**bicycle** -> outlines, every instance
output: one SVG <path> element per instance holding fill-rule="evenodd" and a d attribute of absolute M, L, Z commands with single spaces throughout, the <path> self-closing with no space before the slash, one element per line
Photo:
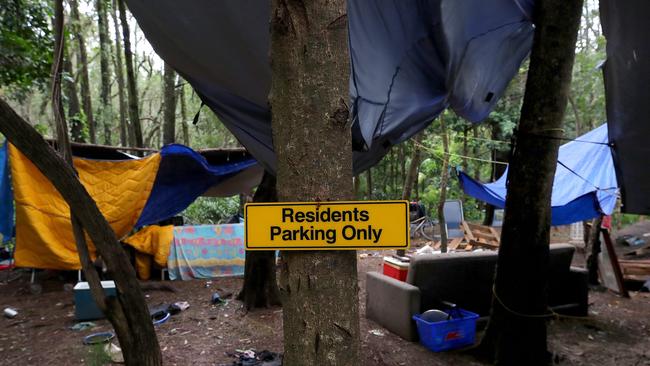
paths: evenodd
<path fill-rule="evenodd" d="M 432 220 L 427 216 L 423 216 L 410 222 L 410 235 L 412 239 L 417 236 L 422 237 L 428 240 L 434 240 L 434 226 L 436 222 Z"/>

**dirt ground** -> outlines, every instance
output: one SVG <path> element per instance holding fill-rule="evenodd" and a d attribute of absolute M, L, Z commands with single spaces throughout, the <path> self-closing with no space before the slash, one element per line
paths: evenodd
<path fill-rule="evenodd" d="M 282 318 L 281 307 L 245 313 L 240 302 L 233 300 L 221 305 L 212 305 L 210 300 L 213 293 L 237 293 L 242 283 L 241 277 L 181 282 L 169 282 L 177 291 L 146 291 L 147 301 L 150 306 L 179 301 L 189 301 L 190 307 L 156 328 L 166 365 L 231 365 L 234 360 L 232 353 L 238 350 L 254 349 L 282 352 Z M 102 365 L 102 358 L 96 347 L 82 345 L 83 336 L 96 332 L 111 330 L 110 324 L 104 320 L 96 321 L 96 327 L 81 332 L 68 329 L 75 324 L 72 292 L 64 290 L 64 283 L 56 273 L 41 272 L 39 280 L 43 287 L 41 295 L 32 295 L 29 290 L 29 272 L 23 272 L 19 278 L 7 283 L 3 281 L 7 272 L 0 274 L 0 307 L 12 306 L 20 313 L 15 319 L 0 318 L 0 365 Z M 564 318 L 549 322 L 549 347 L 555 354 L 558 365 L 650 365 L 650 294 L 633 292 L 631 299 L 623 299 L 609 292 L 590 292 L 590 316 L 585 319 Z M 432 353 L 417 343 L 407 342 L 365 318 L 365 272 L 381 270 L 382 252 L 366 252 L 367 256 L 359 257 L 359 275 L 362 357 L 363 365 L 482 365 L 463 352 Z"/>

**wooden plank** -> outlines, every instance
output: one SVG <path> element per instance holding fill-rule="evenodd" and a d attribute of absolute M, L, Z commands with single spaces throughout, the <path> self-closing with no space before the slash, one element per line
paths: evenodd
<path fill-rule="evenodd" d="M 613 270 L 619 290 L 619 293 L 622 297 L 629 298 L 629 294 L 627 290 L 624 285 L 624 280 L 620 265 L 609 233 L 607 229 L 598 228 L 603 237 L 605 244 L 605 249 L 610 259 Z"/>
<path fill-rule="evenodd" d="M 462 238 L 453 238 L 448 244 L 448 249 L 450 250 L 454 250 L 460 245 Z"/>
<path fill-rule="evenodd" d="M 473 235 L 472 231 L 469 227 L 467 222 L 463 220 L 462 225 L 464 231 L 465 237 L 468 242 L 475 239 L 474 235 Z"/>
<path fill-rule="evenodd" d="M 499 244 L 500 242 L 500 235 L 493 227 L 489 227 L 490 231 L 493 235 L 497 241 Z"/>
<path fill-rule="evenodd" d="M 476 240 L 471 240 L 469 241 L 470 245 L 484 247 L 491 249 L 498 249 L 499 247 L 500 246 L 493 243 L 484 242 Z"/>

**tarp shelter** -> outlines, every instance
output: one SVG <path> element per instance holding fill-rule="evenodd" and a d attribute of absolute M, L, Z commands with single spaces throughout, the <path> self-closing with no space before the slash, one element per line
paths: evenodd
<path fill-rule="evenodd" d="M 608 140 L 607 123 L 561 146 L 559 150 L 558 161 L 553 185 L 551 203 L 552 209 L 551 213 L 552 225 L 563 225 L 593 218 L 602 214 L 609 215 L 614 211 L 618 194 L 618 187 Z M 508 168 L 505 172 L 497 181 L 487 184 L 476 181 L 463 172 L 459 170 L 458 178 L 465 193 L 471 196 L 500 208 L 504 208 L 507 191 L 507 180 Z"/>
<path fill-rule="evenodd" d="M 241 192 L 249 191 L 260 182 L 263 170 L 250 156 L 240 151 L 232 154 L 218 154 L 216 150 L 208 152 L 209 160 L 186 146 L 173 144 L 166 146 L 159 152 L 140 159 L 132 159 L 128 155 L 111 151 L 112 160 L 98 160 L 97 148 L 82 148 L 83 154 L 96 158 L 74 157 L 74 163 L 80 179 L 119 238 L 123 238 L 135 228 L 155 223 L 176 215 L 203 193 L 211 191 L 219 191 L 220 184 L 227 184 L 229 188 L 220 191 L 227 192 L 238 186 Z M 80 265 L 72 233 L 68 206 L 58 192 L 36 167 L 13 146 L 9 144 L 8 151 L 14 198 L 16 205 L 16 245 L 15 258 L 17 266 L 67 270 L 79 269 Z M 0 212 L 6 212 L 9 200 L 0 201 Z M 210 164 L 209 159 L 222 161 L 217 164 Z"/>
<path fill-rule="evenodd" d="M 529 52 L 532 44 L 533 28 L 530 20 L 533 4 L 532 0 L 348 0 L 347 18 L 351 61 L 350 91 L 353 123 L 354 170 L 357 174 L 379 161 L 392 145 L 404 141 L 424 128 L 448 106 L 462 116 L 476 122 L 487 116 Z M 269 61 L 269 27 L 270 9 L 268 0 L 198 0 L 187 2 L 172 0 L 127 0 L 129 7 L 149 41 L 160 56 L 190 83 L 202 99 L 247 149 L 272 172 L 276 170 L 267 97 L 270 89 L 271 73 Z"/>
<path fill-rule="evenodd" d="M 606 45 L 607 59 L 603 69 L 604 73 L 609 139 L 613 146 L 614 161 L 622 198 L 621 205 L 621 212 L 641 214 L 650 214 L 650 169 L 648 169 L 648 160 L 650 156 L 650 145 L 647 140 L 650 135 L 650 21 L 650 1 L 642 0 L 600 0 L 601 25 L 607 41 Z"/>
<path fill-rule="evenodd" d="M 6 242 L 13 237 L 14 223 L 14 213 L 12 192 L 8 162 L 8 144 L 4 143 L 0 148 L 0 243 Z"/>

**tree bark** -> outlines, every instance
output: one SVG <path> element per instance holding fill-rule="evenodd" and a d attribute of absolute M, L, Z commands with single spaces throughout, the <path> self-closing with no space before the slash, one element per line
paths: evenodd
<path fill-rule="evenodd" d="M 67 101 L 68 112 L 67 114 L 70 121 L 70 133 L 72 141 L 76 142 L 85 143 L 86 139 L 83 122 L 81 118 L 81 105 L 79 100 L 75 81 L 70 77 L 62 80 L 64 86 L 65 94 Z M 73 74 L 72 69 L 72 65 L 67 48 L 64 44 L 63 71 L 69 76 Z"/>
<path fill-rule="evenodd" d="M 352 170 L 351 137 L 347 104 L 348 96 L 348 61 L 346 9 L 345 0 L 323 0 L 308 2 L 273 0 L 271 15 L 271 46 L 272 84 L 270 98 L 274 146 L 278 159 L 278 198 L 282 201 L 318 201 L 350 199 L 352 193 Z M 359 365 L 360 340 L 356 251 L 323 251 L 303 252 L 283 251 L 283 265 L 279 276 L 283 307 L 285 365 Z"/>
<path fill-rule="evenodd" d="M 124 93 L 125 87 L 122 59 L 122 51 L 117 13 L 117 7 L 116 0 L 113 0 L 111 15 L 113 20 L 115 37 L 115 50 L 114 54 L 115 60 L 115 71 L 118 88 L 119 117 L 120 121 L 119 127 L 120 135 L 120 144 L 124 146 L 132 145 L 129 147 L 134 147 L 135 143 L 133 134 L 128 126 L 126 115 L 126 102 Z"/>
<path fill-rule="evenodd" d="M 277 283 L 276 274 L 276 258 L 275 251 L 247 251 L 245 261 L 245 270 L 243 287 L 237 298 L 244 303 L 244 307 L 248 310 L 255 308 L 265 308 L 280 305 L 280 295 Z M 265 171 L 263 178 L 254 195 L 253 202 L 277 202 L 277 197 L 276 180 L 274 176 Z"/>
<path fill-rule="evenodd" d="M 418 168 L 420 164 L 421 158 L 421 151 L 419 147 L 424 135 L 424 132 L 419 132 L 414 138 L 413 148 L 413 152 L 404 184 L 402 195 L 402 200 L 408 200 L 410 199 L 414 184 L 417 184 L 417 178 Z"/>
<path fill-rule="evenodd" d="M 95 6 L 98 18 L 97 19 L 99 34 L 100 60 L 100 70 L 101 82 L 100 99 L 101 103 L 98 109 L 98 116 L 104 130 L 104 145 L 112 145 L 112 134 L 111 130 L 112 124 L 112 108 L 110 100 L 111 89 L 110 78 L 110 62 L 111 46 L 108 28 L 108 21 L 106 5 L 106 0 L 95 0 Z"/>
<path fill-rule="evenodd" d="M 75 39 L 76 39 L 79 52 L 77 53 L 80 70 L 80 74 L 81 100 L 88 127 L 90 142 L 95 145 L 96 141 L 96 128 L 92 106 L 92 100 L 91 100 L 87 53 L 85 41 L 81 27 L 81 22 L 79 13 L 77 0 L 69 0 L 71 8 L 71 16 L 73 23 L 71 29 Z"/>
<path fill-rule="evenodd" d="M 190 143 L 189 129 L 187 117 L 187 111 L 186 106 L 184 88 L 185 90 L 185 86 L 183 83 L 180 88 L 178 97 L 180 100 L 181 117 L 182 123 L 183 143 L 189 147 L 191 142 Z"/>
<path fill-rule="evenodd" d="M 164 91 L 163 134 L 163 145 L 171 144 L 176 142 L 175 129 L 176 119 L 175 109 L 176 111 L 176 93 L 175 88 L 176 72 L 165 62 L 164 69 Z"/>
<path fill-rule="evenodd" d="M 366 172 L 366 181 L 367 197 L 368 201 L 373 199 L 373 195 L 372 174 L 372 168 L 368 168 Z"/>
<path fill-rule="evenodd" d="M 133 55 L 131 50 L 130 33 L 126 13 L 126 8 L 124 0 L 117 0 L 117 4 L 119 9 L 119 14 L 122 31 L 126 69 L 128 102 L 129 125 L 132 131 L 133 139 L 131 142 L 136 147 L 144 147 L 143 141 L 143 137 L 139 114 L 138 98 L 136 81 L 136 77 L 134 71 Z"/>
<path fill-rule="evenodd" d="M 603 219 L 602 215 L 592 219 L 592 223 L 588 233 L 588 240 L 585 249 L 585 253 L 587 254 L 586 265 L 588 272 L 588 280 L 590 285 L 599 285 L 599 277 L 598 270 L 599 266 L 598 261 L 598 255 L 601 251 L 600 234 L 600 229 Z"/>
<path fill-rule="evenodd" d="M 495 280 L 491 319 L 482 343 L 483 350 L 495 356 L 497 365 L 546 365 L 549 359 L 547 348 L 545 318 L 548 314 L 546 290 L 549 258 L 550 200 L 554 173 L 556 168 L 559 140 L 539 137 L 540 135 L 558 138 L 562 136 L 562 123 L 567 104 L 567 98 L 570 86 L 575 44 L 582 6 L 582 0 L 543 0 L 536 3 L 534 18 L 536 26 L 526 88 L 513 155 L 508 174 L 509 185 Z M 520 282 L 525 278 L 525 286 Z"/>
<path fill-rule="evenodd" d="M 440 192 L 437 210 L 439 223 L 441 242 L 440 248 L 442 253 L 447 252 L 447 227 L 444 212 L 444 206 L 446 199 L 446 193 L 448 182 L 449 172 L 448 174 L 449 166 L 449 148 L 447 130 L 443 115 L 439 116 L 443 148 L 443 161 L 441 177 Z"/>

